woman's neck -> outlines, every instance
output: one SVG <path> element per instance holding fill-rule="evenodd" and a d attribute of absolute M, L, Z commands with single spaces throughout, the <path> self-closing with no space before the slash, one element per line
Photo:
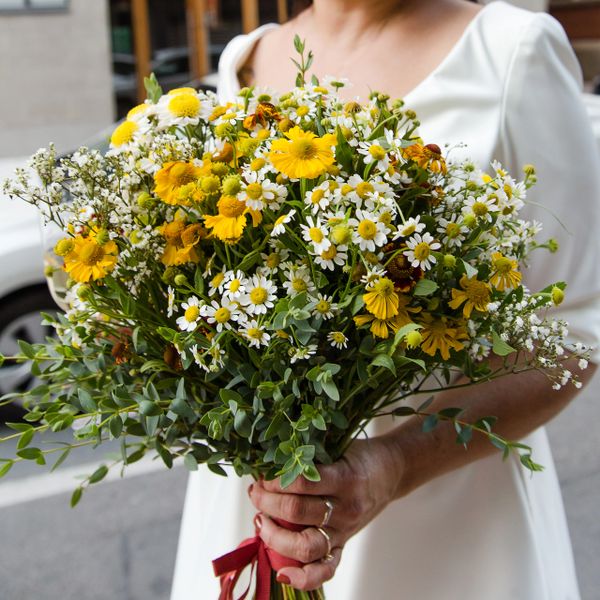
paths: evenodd
<path fill-rule="evenodd" d="M 409 12 L 415 4 L 425 0 L 313 0 L 313 6 L 307 10 L 307 16 L 313 21 L 313 25 L 320 35 L 331 36 L 338 36 L 342 33 L 351 39 L 353 32 L 359 37 L 367 31 L 382 28 L 400 12 Z"/>

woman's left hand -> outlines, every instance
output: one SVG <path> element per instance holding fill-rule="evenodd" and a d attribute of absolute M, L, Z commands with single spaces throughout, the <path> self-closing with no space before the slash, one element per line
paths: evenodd
<path fill-rule="evenodd" d="M 249 497 L 260 513 L 257 518 L 261 538 L 268 546 L 282 555 L 305 563 L 302 568 L 284 567 L 278 573 L 278 581 L 292 585 L 296 589 L 307 591 L 319 588 L 324 582 L 332 578 L 339 563 L 343 547 L 349 538 L 365 526 L 397 496 L 402 470 L 402 457 L 390 438 L 381 437 L 354 441 L 341 460 L 333 464 L 319 467 L 321 482 L 309 482 L 301 477 L 286 489 L 282 489 L 278 480 L 257 482 L 249 488 Z M 317 528 L 322 524 L 328 508 L 324 500 L 328 500 L 334 505 L 329 521 L 323 528 L 330 539 L 332 559 L 323 561 L 329 549 L 326 538 Z M 299 532 L 294 532 L 279 526 L 269 516 L 307 527 Z"/>

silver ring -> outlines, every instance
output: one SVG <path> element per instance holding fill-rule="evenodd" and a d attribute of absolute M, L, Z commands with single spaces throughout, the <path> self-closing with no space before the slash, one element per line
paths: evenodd
<path fill-rule="evenodd" d="M 327 545 L 327 550 L 325 556 L 323 560 L 326 562 L 330 561 L 333 557 L 331 553 L 332 550 L 331 539 L 327 532 L 321 527 L 316 527 L 315 529 L 320 533 L 322 534 L 326 541 Z"/>
<path fill-rule="evenodd" d="M 324 527 L 328 525 L 333 512 L 334 506 L 332 502 L 327 498 L 321 498 L 325 504 L 326 508 L 324 516 L 321 523 L 320 522 L 320 527 Z"/>

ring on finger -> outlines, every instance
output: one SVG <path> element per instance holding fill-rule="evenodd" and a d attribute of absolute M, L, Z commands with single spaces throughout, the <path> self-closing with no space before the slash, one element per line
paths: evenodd
<path fill-rule="evenodd" d="M 327 545 L 327 549 L 325 555 L 326 556 L 322 559 L 326 562 L 330 561 L 333 557 L 331 553 L 332 549 L 331 539 L 328 533 L 321 527 L 314 528 L 325 538 Z"/>
<path fill-rule="evenodd" d="M 324 515 L 319 527 L 323 528 L 323 527 L 327 526 L 331 518 L 333 512 L 334 506 L 331 500 L 327 498 L 323 497 L 322 499 L 326 507 Z"/>

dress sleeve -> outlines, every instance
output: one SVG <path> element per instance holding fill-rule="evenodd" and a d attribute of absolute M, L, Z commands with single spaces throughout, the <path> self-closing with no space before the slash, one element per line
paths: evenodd
<path fill-rule="evenodd" d="M 559 252 L 552 254 L 545 250 L 534 250 L 530 265 L 524 273 L 526 283 L 534 292 L 555 281 L 567 281 L 565 302 L 556 311 L 556 315 L 569 323 L 570 340 L 594 346 L 593 360 L 600 363 L 600 154 L 592 133 L 592 127 L 582 100 L 580 68 L 564 31 L 559 23 L 547 14 L 536 14 L 524 31 L 511 59 L 504 89 L 498 155 L 516 177 L 526 163 L 536 166 L 538 184 L 529 191 L 523 218 L 543 223 L 540 239 L 555 238 L 559 243 Z"/>

